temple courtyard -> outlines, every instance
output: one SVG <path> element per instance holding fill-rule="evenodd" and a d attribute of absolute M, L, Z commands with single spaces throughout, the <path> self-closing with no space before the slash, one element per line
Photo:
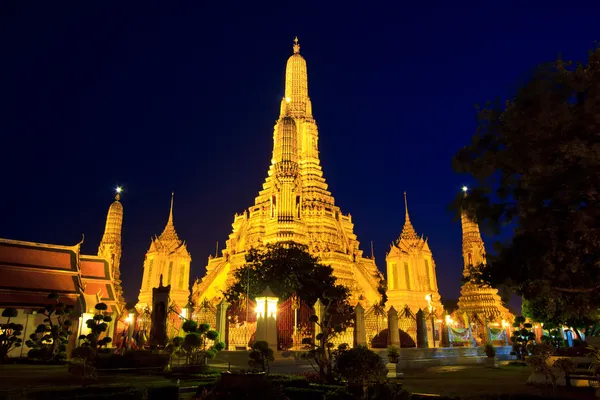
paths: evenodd
<path fill-rule="evenodd" d="M 408 370 L 404 372 L 404 377 L 401 381 L 405 390 L 416 395 L 423 395 L 451 397 L 496 396 L 517 396 L 521 398 L 544 396 L 548 390 L 526 383 L 531 372 L 530 368 L 508 365 L 508 362 L 501 362 L 498 368 L 493 369 L 480 365 L 456 366 L 442 366 L 416 370 Z M 0 385 L 0 399 L 15 399 L 28 389 L 32 392 L 48 389 L 58 390 L 81 388 L 63 366 L 17 365 L 0 365 L 0 374 L 2 378 Z M 149 388 L 166 387 L 177 384 L 177 380 L 158 375 L 122 373 L 99 374 L 98 380 L 86 388 L 90 390 L 111 387 L 132 387 Z M 208 384 L 212 380 L 204 375 L 195 379 L 192 375 L 186 380 L 179 380 L 179 387 L 183 389 L 180 398 L 190 399 L 195 397 L 195 386 Z M 560 387 L 556 393 L 562 398 L 595 398 L 592 390 L 566 391 Z M 286 362 L 274 362 L 272 370 L 273 376 L 278 377 L 285 373 L 292 375 Z"/>

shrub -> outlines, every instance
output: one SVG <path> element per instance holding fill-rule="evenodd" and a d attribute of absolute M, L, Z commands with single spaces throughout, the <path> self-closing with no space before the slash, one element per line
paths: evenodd
<path fill-rule="evenodd" d="M 381 357 L 377 354 L 364 346 L 360 346 L 343 352 L 336 358 L 336 366 L 339 373 L 346 381 L 353 383 L 358 383 L 363 385 L 370 381 L 374 381 L 385 375 L 387 371 L 384 363 Z"/>
<path fill-rule="evenodd" d="M 99 303 L 95 305 L 96 313 L 92 318 L 85 321 L 87 327 L 91 332 L 87 335 L 80 335 L 79 339 L 83 341 L 81 347 L 90 347 L 95 350 L 107 345 L 112 342 L 112 338 L 106 336 L 100 340 L 100 336 L 108 330 L 108 325 L 112 320 L 111 316 L 105 315 L 108 306 L 104 303 Z"/>
<path fill-rule="evenodd" d="M 46 361 L 57 361 L 67 359 L 66 348 L 68 341 L 68 337 L 73 333 L 70 329 L 72 325 L 70 318 L 71 308 L 67 307 L 64 303 L 60 302 L 58 294 L 54 293 L 50 293 L 47 298 L 54 301 L 54 304 L 49 304 L 44 308 L 37 311 L 42 315 L 46 317 L 43 324 L 38 325 L 34 333 L 30 334 L 30 339 L 26 341 L 26 345 L 32 349 L 28 353 L 28 357 L 37 360 Z"/>
<path fill-rule="evenodd" d="M 274 354 L 272 349 L 268 347 L 268 343 L 264 341 L 256 341 L 252 346 L 252 350 L 249 354 L 249 359 L 248 363 L 250 367 L 255 369 L 258 368 L 267 373 L 269 372 L 269 362 L 274 361 Z"/>
<path fill-rule="evenodd" d="M 202 324 L 198 325 L 195 321 L 187 320 L 183 323 L 182 328 L 186 334 L 185 338 L 175 337 L 167 347 L 167 350 L 173 355 L 185 355 L 187 364 L 204 365 L 207 359 L 213 359 L 219 352 L 225 348 L 225 344 L 217 341 L 219 337 L 219 333 L 215 330 L 211 330 L 209 324 Z M 212 341 L 214 344 L 207 348 L 208 341 Z"/>
<path fill-rule="evenodd" d="M 6 308 L 2 313 L 2 317 L 7 318 L 6 323 L 0 325 L 1 330 L 0 337 L 0 363 L 3 363 L 9 352 L 14 348 L 22 347 L 22 340 L 20 337 L 23 329 L 23 325 L 10 322 L 11 318 L 18 317 L 18 311 L 14 308 Z"/>

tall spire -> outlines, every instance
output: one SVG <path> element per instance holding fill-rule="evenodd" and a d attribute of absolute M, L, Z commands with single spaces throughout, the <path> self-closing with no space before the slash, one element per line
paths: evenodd
<path fill-rule="evenodd" d="M 418 240 L 419 238 L 410 220 L 407 203 L 407 199 L 406 192 L 404 192 L 405 215 L 405 223 L 402 232 L 400 236 L 402 240 Z"/>
<path fill-rule="evenodd" d="M 121 241 L 121 232 L 123 217 L 123 207 L 120 201 L 120 194 L 122 190 L 121 187 L 117 187 L 116 190 L 115 200 L 109 208 L 107 215 L 104 232 L 100 246 L 111 244 L 118 244 L 120 247 Z"/>
<path fill-rule="evenodd" d="M 477 221 L 470 215 L 466 209 L 462 208 L 461 213 L 462 238 L 463 256 L 465 268 L 464 274 L 467 275 L 467 267 L 472 266 L 477 266 L 486 263 L 485 249 Z M 464 197 L 467 198 L 467 187 L 463 187 Z"/>
<path fill-rule="evenodd" d="M 308 92 L 307 65 L 305 60 L 300 53 L 300 47 L 297 36 L 294 41 L 293 50 L 293 55 L 289 57 L 286 66 L 285 96 L 282 101 L 281 116 L 289 115 L 295 118 L 309 117 L 312 113 Z"/>
<path fill-rule="evenodd" d="M 167 224 L 173 225 L 173 208 L 174 196 L 174 192 L 172 192 L 171 202 L 170 207 L 170 211 L 168 220 Z"/>
<path fill-rule="evenodd" d="M 120 276 L 120 260 L 122 251 L 121 242 L 121 234 L 123 218 L 123 207 L 120 200 L 122 188 L 117 186 L 116 191 L 115 200 L 110 206 L 107 215 L 104 233 L 98 249 L 98 256 L 102 257 L 108 261 L 111 268 L 111 273 L 114 281 L 117 299 L 122 307 L 126 301 L 123 300 Z"/>
<path fill-rule="evenodd" d="M 175 230 L 173 219 L 173 210 L 174 196 L 174 192 L 172 192 L 169 215 L 167 223 L 163 231 L 159 237 L 160 240 L 170 240 L 179 241 L 178 235 Z"/>

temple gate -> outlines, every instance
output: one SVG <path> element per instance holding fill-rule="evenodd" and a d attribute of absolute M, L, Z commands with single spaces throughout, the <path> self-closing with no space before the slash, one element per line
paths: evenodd
<path fill-rule="evenodd" d="M 247 350 L 251 343 L 255 342 L 256 326 L 256 313 L 255 311 L 256 305 L 255 301 L 243 299 L 231 304 L 227 310 L 227 314 L 225 342 L 228 350 Z"/>
<path fill-rule="evenodd" d="M 307 346 L 302 344 L 302 338 L 312 338 L 314 330 L 313 325 L 309 320 L 310 316 L 315 314 L 313 307 L 307 304 L 294 294 L 278 305 L 277 321 L 278 345 L 278 350 L 300 350 Z"/>

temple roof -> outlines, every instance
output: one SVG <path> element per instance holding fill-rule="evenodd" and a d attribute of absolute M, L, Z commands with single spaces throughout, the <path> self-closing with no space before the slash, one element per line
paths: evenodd
<path fill-rule="evenodd" d="M 79 254 L 79 244 L 72 246 L 62 246 L 4 239 L 0 239 L 0 298 L 0 307 L 15 307 L 38 308 L 52 302 L 47 299 L 47 295 L 53 292 L 58 293 L 64 303 L 74 305 L 77 301 L 81 292 L 79 273 L 77 262 Z"/>
<path fill-rule="evenodd" d="M 179 238 L 174 226 L 173 217 L 173 213 L 174 193 L 172 193 L 169 216 L 166 226 L 161 234 L 153 239 L 148 252 L 157 251 L 166 251 L 170 253 L 178 251 L 189 255 L 184 241 Z"/>

